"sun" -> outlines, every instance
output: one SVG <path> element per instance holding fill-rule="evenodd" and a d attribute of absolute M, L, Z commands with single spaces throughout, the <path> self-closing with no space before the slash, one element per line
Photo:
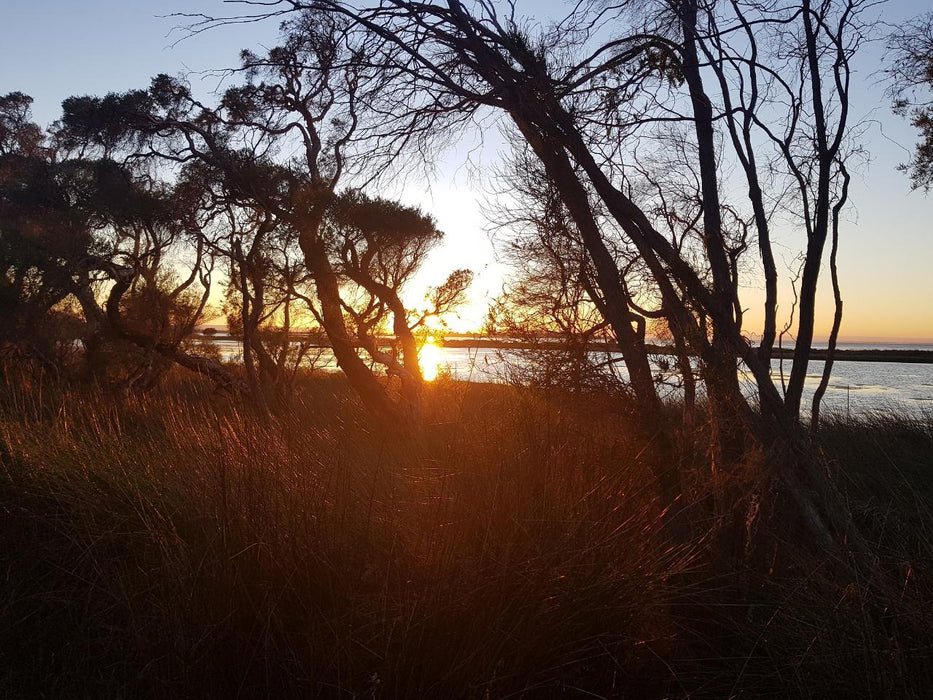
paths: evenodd
<path fill-rule="evenodd" d="M 441 351 L 435 340 L 434 336 L 428 336 L 420 351 L 419 358 L 419 362 L 424 380 L 427 381 L 433 381 L 437 378 L 441 361 Z"/>

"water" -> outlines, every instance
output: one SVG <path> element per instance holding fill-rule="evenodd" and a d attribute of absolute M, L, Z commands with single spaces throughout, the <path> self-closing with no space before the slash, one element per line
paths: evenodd
<path fill-rule="evenodd" d="M 933 416 L 933 364 L 881 362 L 857 362 L 836 360 L 827 390 L 823 400 L 823 410 L 845 415 L 877 411 L 903 412 L 928 416 Z M 824 361 L 811 361 L 808 365 L 808 372 L 806 377 L 804 399 L 807 405 L 821 378 L 824 365 Z M 785 377 L 790 365 L 785 360 Z M 922 346 L 915 349 L 933 349 L 929 346 Z M 777 371 L 776 361 L 772 370 Z"/>
<path fill-rule="evenodd" d="M 933 416 L 933 364 L 882 362 L 860 362 L 836 360 L 830 382 L 823 401 L 823 412 L 857 415 L 871 411 L 898 412 L 924 416 Z M 430 354 L 437 370 L 459 380 L 483 382 L 502 381 L 504 374 L 503 355 L 509 357 L 511 353 L 499 349 L 438 347 Z M 814 360 L 809 363 L 804 392 L 804 406 L 809 407 L 813 393 L 821 378 L 824 365 L 824 361 Z M 241 351 L 239 342 L 227 338 L 211 339 L 226 360 L 238 359 Z M 876 345 L 840 344 L 839 349 L 886 349 L 933 350 L 933 345 Z M 323 369 L 337 370 L 336 364 L 328 350 L 317 366 Z M 772 368 L 776 381 L 780 384 L 780 360 L 773 360 Z M 749 394 L 754 392 L 754 384 L 746 379 L 745 386 Z M 784 360 L 785 378 L 789 375 L 791 362 Z M 624 373 L 621 363 L 616 363 L 616 367 Z"/>

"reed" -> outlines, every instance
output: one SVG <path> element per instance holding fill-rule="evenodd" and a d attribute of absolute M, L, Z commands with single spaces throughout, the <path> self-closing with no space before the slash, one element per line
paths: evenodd
<path fill-rule="evenodd" d="M 200 382 L 177 378 L 165 389 L 138 400 L 87 389 L 45 387 L 7 374 L 0 394 L 0 696 L 89 697 L 722 697 L 730 695 L 922 697 L 931 683 L 927 654 L 933 637 L 899 632 L 898 623 L 866 605 L 860 586 L 842 586 L 817 570 L 755 580 L 737 601 L 734 581 L 706 557 L 703 538 L 670 542 L 650 466 L 650 445 L 596 397 L 556 396 L 509 387 L 438 381 L 427 390 L 424 427 L 410 436 L 374 428 L 338 377 L 308 380 L 289 409 L 266 420 Z M 828 423 L 821 439 L 824 451 L 890 569 L 904 572 L 903 610 L 930 604 L 933 429 L 901 418 L 860 424 Z M 685 448 L 684 469 L 700 468 L 704 457 Z"/>

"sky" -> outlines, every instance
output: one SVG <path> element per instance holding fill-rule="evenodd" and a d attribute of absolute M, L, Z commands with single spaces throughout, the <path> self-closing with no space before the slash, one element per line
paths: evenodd
<path fill-rule="evenodd" d="M 33 117 L 44 126 L 58 117 L 62 100 L 71 95 L 96 94 L 146 87 L 152 75 L 188 73 L 195 90 L 204 95 L 218 88 L 218 78 L 209 71 L 237 64 L 239 49 L 275 45 L 276 22 L 220 28 L 183 41 L 177 27 L 188 22 L 173 12 L 228 14 L 237 7 L 221 0 L 82 0 L 33 0 L 29 2 L 4 1 L 0 6 L 0 94 L 18 90 L 34 97 Z M 905 120 L 892 114 L 879 74 L 884 45 L 870 45 L 859 58 L 853 89 L 852 116 L 870 123 L 863 139 L 871 160 L 855 170 L 850 195 L 852 203 L 841 236 L 839 266 L 845 309 L 841 340 L 852 342 L 933 342 L 933 193 L 911 192 L 907 177 L 895 168 L 907 159 L 917 135 Z M 494 135 L 479 149 L 475 143 L 462 144 L 439 157 L 436 177 L 429 184 L 414 178 L 398 186 L 391 195 L 431 212 L 446 235 L 443 246 L 435 252 L 418 281 L 419 287 L 440 283 L 453 268 L 469 267 L 477 274 L 470 302 L 450 326 L 462 332 L 480 327 L 489 300 L 496 295 L 508 271 L 497 259 L 480 206 L 490 191 L 482 173 L 497 160 L 497 140 Z M 892 0 L 884 7 L 884 20 L 895 23 L 930 9 L 926 0 Z M 832 315 L 828 276 L 818 312 L 817 336 L 825 337 Z M 749 328 L 759 317 L 756 289 L 749 289 Z M 534 8 L 561 7 L 559 0 L 531 4 Z M 469 153 L 473 166 L 463 165 Z"/>

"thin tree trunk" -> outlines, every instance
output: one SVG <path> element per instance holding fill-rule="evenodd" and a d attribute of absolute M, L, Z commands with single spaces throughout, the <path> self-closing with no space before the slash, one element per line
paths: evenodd
<path fill-rule="evenodd" d="M 846 168 L 842 165 L 841 170 L 843 177 L 842 195 L 833 208 L 832 237 L 830 260 L 830 269 L 834 300 L 834 319 L 828 342 L 827 354 L 820 382 L 812 398 L 810 430 L 815 433 L 819 427 L 821 403 L 829 383 L 833 367 L 836 347 L 843 314 L 843 300 L 841 294 L 838 275 L 837 258 L 839 239 L 839 219 L 840 213 L 847 200 L 850 177 Z"/>
<path fill-rule="evenodd" d="M 800 405 L 812 347 L 815 319 L 815 307 L 817 286 L 825 243 L 828 234 L 830 211 L 830 170 L 838 143 L 828 144 L 818 50 L 809 0 L 803 0 L 802 17 L 805 32 L 808 64 L 810 75 L 811 101 L 816 126 L 815 130 L 818 166 L 815 218 L 812 228 L 808 233 L 808 242 L 801 283 L 799 302 L 799 321 L 792 366 L 785 401 L 786 412 L 791 420 L 799 420 Z M 840 130 L 845 126 L 845 113 L 840 116 Z"/>
<path fill-rule="evenodd" d="M 553 180 L 561 193 L 562 199 L 579 231 L 585 247 L 593 263 L 597 283 L 604 300 L 606 319 L 615 335 L 628 371 L 633 391 L 642 410 L 656 411 L 661 407 L 644 344 L 639 342 L 638 334 L 630 322 L 631 313 L 616 263 L 601 237 L 585 190 L 575 174 L 567 156 L 540 136 L 532 126 L 515 116 L 516 123 L 544 165 L 549 177 Z"/>

